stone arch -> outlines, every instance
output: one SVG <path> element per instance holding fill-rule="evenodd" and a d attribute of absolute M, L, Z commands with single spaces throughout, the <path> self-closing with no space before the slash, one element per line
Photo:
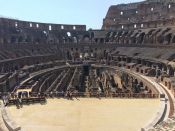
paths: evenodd
<path fill-rule="evenodd" d="M 134 82 L 134 84 L 138 84 L 138 81 L 135 77 Z"/>
<path fill-rule="evenodd" d="M 12 42 L 10 43 L 15 43 L 16 41 L 16 37 L 14 36 L 12 36 L 10 41 Z"/>
<path fill-rule="evenodd" d="M 21 36 L 19 36 L 18 41 L 19 43 L 23 42 L 23 37 Z"/>
<path fill-rule="evenodd" d="M 100 43 L 104 43 L 105 41 L 102 37 L 100 40 Z"/>
<path fill-rule="evenodd" d="M 175 43 L 175 34 L 172 39 L 172 43 Z"/>
<path fill-rule="evenodd" d="M 40 43 L 41 41 L 42 40 L 38 37 L 39 38 L 35 38 L 34 42 L 36 43 Z"/>
<path fill-rule="evenodd" d="M 164 37 L 161 35 L 157 37 L 157 39 L 158 43 L 162 44 L 164 41 Z"/>
<path fill-rule="evenodd" d="M 32 42 L 32 40 L 30 36 L 28 35 L 25 40 L 25 42 Z"/>
<path fill-rule="evenodd" d="M 68 60 L 72 60 L 71 52 L 68 50 L 66 52 L 66 59 Z"/>
<path fill-rule="evenodd" d="M 68 37 L 67 40 L 67 42 L 73 42 L 73 41 L 72 37 Z"/>
<path fill-rule="evenodd" d="M 140 81 L 139 84 L 141 87 L 144 87 L 144 85 L 142 81 Z"/>
<path fill-rule="evenodd" d="M 172 37 L 172 33 L 170 33 L 165 36 L 165 40 L 167 43 L 168 44 L 172 43 L 171 42 Z"/>
<path fill-rule="evenodd" d="M 67 36 L 70 37 L 72 36 L 71 32 L 67 32 Z"/>
<path fill-rule="evenodd" d="M 66 43 L 66 38 L 63 36 L 61 39 L 63 43 Z"/>
<path fill-rule="evenodd" d="M 90 40 L 90 36 L 87 34 L 83 36 L 83 41 L 85 42 L 89 42 Z"/>
<path fill-rule="evenodd" d="M 73 38 L 73 43 L 78 43 L 78 39 L 75 35 Z"/>
<path fill-rule="evenodd" d="M 139 38 L 139 42 L 141 45 L 144 41 L 145 33 L 144 32 L 140 34 Z"/>

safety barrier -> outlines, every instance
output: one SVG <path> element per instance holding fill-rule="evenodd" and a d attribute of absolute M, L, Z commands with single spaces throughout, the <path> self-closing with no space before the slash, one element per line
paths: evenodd
<path fill-rule="evenodd" d="M 3 104 L 2 103 L 1 111 L 3 120 L 5 124 L 9 131 L 20 131 L 21 129 L 21 128 L 17 123 L 12 120 L 9 114 Z"/>

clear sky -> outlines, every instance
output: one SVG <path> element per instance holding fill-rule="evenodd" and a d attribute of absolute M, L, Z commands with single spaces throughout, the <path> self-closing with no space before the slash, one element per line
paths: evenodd
<path fill-rule="evenodd" d="M 1 4 L 0 11 L 0 15 L 3 16 L 12 18 L 16 18 L 20 20 L 23 20 L 37 22 L 51 23 L 64 24 L 83 24 L 87 25 L 87 29 L 91 28 L 96 29 L 100 29 L 102 25 L 103 19 L 106 15 L 108 8 L 112 5 L 114 5 L 124 3 L 128 3 L 142 1 L 140 0 L 0 0 L 0 6 Z"/>

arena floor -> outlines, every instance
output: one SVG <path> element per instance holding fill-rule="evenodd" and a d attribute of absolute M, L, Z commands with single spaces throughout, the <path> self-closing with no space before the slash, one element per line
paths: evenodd
<path fill-rule="evenodd" d="M 16 109 L 16 107 L 9 107 L 8 110 L 11 115 L 13 120 L 15 120 L 18 124 L 22 126 L 22 130 L 27 131 L 139 131 L 143 127 L 154 117 L 156 113 L 159 109 L 160 105 L 159 99 L 112 99 L 87 99 L 83 98 L 79 100 L 75 99 L 71 101 L 63 99 L 56 99 L 48 100 L 47 104 L 45 105 L 36 104 L 36 105 L 25 106 L 21 109 Z"/>

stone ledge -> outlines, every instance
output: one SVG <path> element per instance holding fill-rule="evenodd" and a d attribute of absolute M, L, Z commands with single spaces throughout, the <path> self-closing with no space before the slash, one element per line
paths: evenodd
<path fill-rule="evenodd" d="M 7 111 L 5 107 L 4 106 L 3 104 L 1 107 L 1 109 L 2 117 L 5 124 L 9 131 L 21 131 L 21 128 L 17 123 L 12 120 Z"/>
<path fill-rule="evenodd" d="M 161 120 L 162 117 L 166 114 L 167 110 L 167 104 L 164 103 L 166 102 L 161 101 L 161 106 L 159 110 L 156 114 L 155 117 L 151 120 L 150 121 L 144 128 L 141 128 L 141 131 L 147 131 L 153 127 L 155 126 L 157 121 Z"/>

